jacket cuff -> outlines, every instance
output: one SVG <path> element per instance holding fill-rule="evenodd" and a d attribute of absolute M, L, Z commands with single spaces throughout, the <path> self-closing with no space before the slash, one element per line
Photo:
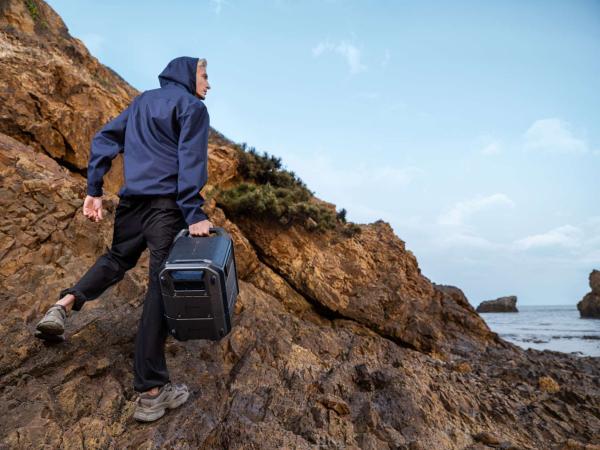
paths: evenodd
<path fill-rule="evenodd" d="M 91 186 L 88 185 L 87 190 L 87 195 L 94 197 L 101 197 L 103 194 L 102 188 Z"/>
<path fill-rule="evenodd" d="M 191 225 L 198 222 L 209 219 L 208 218 L 208 216 L 200 209 L 191 214 L 186 217 L 186 221 L 188 225 Z"/>

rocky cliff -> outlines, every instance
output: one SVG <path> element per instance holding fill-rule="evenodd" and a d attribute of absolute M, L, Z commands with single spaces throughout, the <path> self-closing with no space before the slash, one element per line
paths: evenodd
<path fill-rule="evenodd" d="M 433 285 L 421 272 L 415 257 L 384 221 L 360 226 L 361 232 L 347 236 L 335 229 L 316 232 L 301 226 L 245 216 L 228 217 L 218 205 L 220 191 L 245 180 L 238 168 L 238 148 L 215 131 L 209 142 L 209 184 L 203 189 L 212 222 L 225 228 L 234 236 L 241 291 L 237 302 L 233 331 L 220 342 L 168 342 L 168 362 L 173 378 L 191 386 L 191 401 L 154 424 L 140 425 L 130 418 L 133 406 L 131 363 L 134 337 L 148 270 L 146 257 L 116 286 L 69 318 L 64 344 L 47 346 L 32 338 L 33 326 L 63 287 L 71 285 L 110 243 L 116 198 L 114 194 L 121 180 L 118 162 L 107 186 L 106 219 L 99 224 L 88 222 L 80 212 L 85 189 L 85 166 L 93 133 L 128 104 L 137 91 L 91 56 L 80 41 L 70 37 L 62 20 L 41 0 L 1 0 L 0 5 L 0 209 L 0 288 L 0 399 L 6 412 L 0 424 L 0 445 L 6 448 L 358 448 L 372 449 L 595 448 L 600 435 L 600 359 L 579 358 L 552 352 L 522 351 L 493 334 L 456 287 Z"/>
<path fill-rule="evenodd" d="M 32 0 L 20 1 L 1 0 L 0 5 L 0 57 L 3 65 L 0 74 L 0 131 L 48 155 L 73 172 L 85 175 L 90 141 L 93 134 L 97 129 L 124 109 L 137 92 L 114 72 L 101 64 L 88 51 L 81 41 L 70 36 L 61 18 L 45 2 Z M 113 169 L 106 182 L 109 189 L 117 190 L 122 179 L 122 164 L 120 156 L 115 162 Z"/>

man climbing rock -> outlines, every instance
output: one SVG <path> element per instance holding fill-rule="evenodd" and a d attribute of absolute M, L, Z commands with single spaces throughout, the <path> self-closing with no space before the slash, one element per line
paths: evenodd
<path fill-rule="evenodd" d="M 206 59 L 180 57 L 171 61 L 159 76 L 160 88 L 142 93 L 116 118 L 104 126 L 93 138 L 88 168 L 87 191 L 82 213 L 90 220 L 97 222 L 103 219 L 102 206 L 103 178 L 110 168 L 112 160 L 120 153 L 124 154 L 125 182 L 119 193 L 120 199 L 115 214 L 112 246 L 83 276 L 75 285 L 62 291 L 58 302 L 49 309 L 36 328 L 36 338 L 61 342 L 69 310 L 79 311 L 86 302 L 97 298 L 109 287 L 123 279 L 125 272 L 135 266 L 141 254 L 147 247 L 150 251 L 149 280 L 135 344 L 134 371 L 134 389 L 140 393 L 133 418 L 142 421 L 153 421 L 163 416 L 166 410 L 178 407 L 187 400 L 189 393 L 185 385 L 171 383 L 165 361 L 164 344 L 168 333 L 158 275 L 175 235 L 183 228 L 188 228 L 192 236 L 207 236 L 212 225 L 202 210 L 203 200 L 199 192 L 207 181 L 207 151 L 209 127 L 209 115 L 203 101 L 210 87 L 206 70 Z"/>

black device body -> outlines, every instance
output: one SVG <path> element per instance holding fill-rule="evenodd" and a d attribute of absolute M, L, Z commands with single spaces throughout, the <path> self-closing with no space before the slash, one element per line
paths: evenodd
<path fill-rule="evenodd" d="M 210 229 L 212 234 L 206 237 L 190 236 L 187 230 L 182 230 L 175 238 L 169 254 L 159 274 L 166 319 L 168 323 L 170 333 L 178 340 L 202 339 L 219 340 L 230 332 L 235 303 L 239 290 L 232 238 L 220 227 Z"/>

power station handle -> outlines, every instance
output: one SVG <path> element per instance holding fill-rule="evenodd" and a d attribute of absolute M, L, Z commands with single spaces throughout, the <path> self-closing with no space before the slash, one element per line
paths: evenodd
<path fill-rule="evenodd" d="M 225 230 L 221 227 L 214 227 L 209 229 L 209 233 L 214 233 L 220 236 L 226 235 L 225 234 Z M 189 229 L 185 228 L 187 229 L 182 229 L 177 235 L 174 240 L 176 240 L 183 236 L 189 236 Z M 201 236 L 191 236 L 194 237 L 203 237 Z"/>

